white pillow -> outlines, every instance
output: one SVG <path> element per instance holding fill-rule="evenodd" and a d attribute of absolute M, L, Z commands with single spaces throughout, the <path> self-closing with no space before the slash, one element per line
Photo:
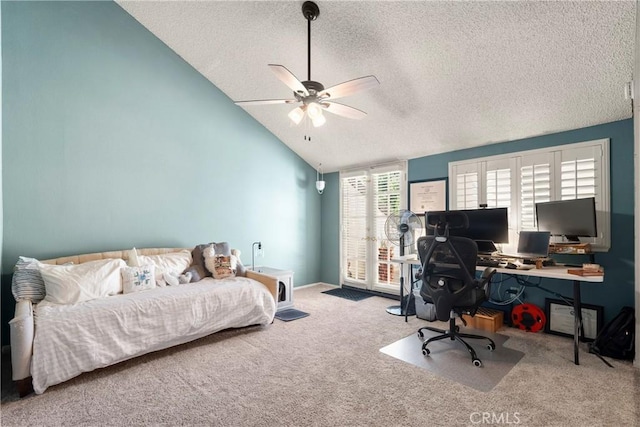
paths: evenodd
<path fill-rule="evenodd" d="M 129 266 L 133 266 L 137 267 L 141 265 L 140 264 L 138 258 L 137 251 L 135 247 L 132 248 L 132 249 L 128 251 L 128 258 L 127 265 Z"/>
<path fill-rule="evenodd" d="M 146 256 L 144 255 L 138 255 L 137 258 L 139 265 L 149 265 L 151 264 L 155 266 L 155 276 L 158 286 L 165 286 L 166 282 L 163 277 L 165 272 L 174 276 L 179 276 L 191 265 L 192 261 L 191 251 L 187 250 L 182 250 L 182 251 L 163 254 Z"/>
<path fill-rule="evenodd" d="M 155 270 L 155 266 L 151 264 L 150 265 L 130 267 L 124 267 L 121 269 L 123 292 L 124 294 L 141 291 L 148 289 L 152 289 L 156 287 Z"/>
<path fill-rule="evenodd" d="M 92 261 L 76 265 L 51 265 L 38 263 L 38 267 L 43 278 L 46 291 L 45 300 L 59 304 L 71 304 L 117 294 L 122 292 L 122 284 L 119 270 L 127 264 L 121 259 L 106 259 L 102 260 Z"/>

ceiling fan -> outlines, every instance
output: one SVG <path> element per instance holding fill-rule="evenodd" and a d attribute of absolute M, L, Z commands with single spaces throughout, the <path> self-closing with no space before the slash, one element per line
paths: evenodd
<path fill-rule="evenodd" d="M 332 101 L 379 85 L 379 81 L 373 75 L 362 77 L 344 82 L 326 89 L 320 82 L 311 80 L 311 22 L 319 17 L 319 9 L 315 2 L 305 1 L 302 6 L 302 14 L 308 22 L 308 77 L 306 81 L 301 81 L 284 66 L 275 64 L 268 65 L 273 73 L 292 90 L 294 98 L 288 99 L 273 99 L 236 101 L 235 104 L 240 105 L 296 104 L 301 103 L 288 114 L 293 123 L 299 124 L 306 115 L 312 122 L 315 127 L 322 126 L 326 121 L 322 110 L 351 119 L 362 119 L 367 115 L 364 111 L 339 103 Z"/>

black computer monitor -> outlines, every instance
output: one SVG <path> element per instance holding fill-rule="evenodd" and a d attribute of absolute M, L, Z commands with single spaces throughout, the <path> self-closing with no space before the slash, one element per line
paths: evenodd
<path fill-rule="evenodd" d="M 539 231 L 549 231 L 551 235 L 560 236 L 564 236 L 567 240 L 575 242 L 579 241 L 579 237 L 597 237 L 595 201 L 594 197 L 586 198 L 537 203 L 536 204 L 536 218 Z"/>
<path fill-rule="evenodd" d="M 448 235 L 467 237 L 478 242 L 509 243 L 508 214 L 508 208 L 493 208 L 488 209 L 460 210 L 466 214 L 468 221 L 468 228 L 464 229 L 451 229 Z M 433 229 L 427 229 L 427 234 L 434 234 Z"/>

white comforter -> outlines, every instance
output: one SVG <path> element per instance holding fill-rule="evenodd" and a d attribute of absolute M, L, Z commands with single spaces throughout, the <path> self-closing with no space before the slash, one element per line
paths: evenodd
<path fill-rule="evenodd" d="M 37 305 L 35 311 L 36 328 L 31 369 L 34 391 L 39 394 L 44 392 L 49 386 L 63 382 L 84 372 L 107 366 L 144 354 L 187 342 L 227 328 L 272 323 L 276 308 L 273 298 L 265 286 L 254 280 L 242 277 L 220 280 L 207 278 L 195 283 L 97 299 L 73 305 L 59 305 L 44 301 Z"/>

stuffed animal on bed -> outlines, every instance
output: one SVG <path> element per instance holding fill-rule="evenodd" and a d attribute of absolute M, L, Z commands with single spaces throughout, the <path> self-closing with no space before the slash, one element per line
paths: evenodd
<path fill-rule="evenodd" d="M 183 273 L 185 274 L 178 275 L 174 273 L 165 273 L 162 275 L 168 286 L 176 286 L 180 284 L 185 284 L 191 282 L 192 274 L 189 272 Z"/>

